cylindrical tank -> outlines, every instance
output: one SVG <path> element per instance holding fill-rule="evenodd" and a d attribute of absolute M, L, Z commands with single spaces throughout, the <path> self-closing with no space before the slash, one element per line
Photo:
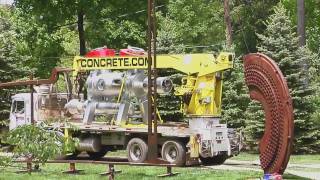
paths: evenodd
<path fill-rule="evenodd" d="M 77 147 L 77 150 L 80 151 L 95 152 L 99 152 L 101 148 L 101 139 L 98 137 L 92 136 L 90 137 L 80 138 L 80 141 Z"/>
<path fill-rule="evenodd" d="M 125 89 L 127 93 L 131 93 L 135 94 L 138 98 L 146 95 L 148 90 L 148 79 L 144 73 L 144 71 L 139 71 L 135 73 L 129 74 L 131 73 L 113 72 L 105 70 L 100 70 L 96 71 L 92 71 L 87 80 L 88 96 L 89 99 L 93 99 L 98 100 L 104 97 L 111 98 L 119 95 L 121 89 L 122 83 L 126 89 Z M 157 87 L 157 92 L 161 94 L 167 93 L 172 90 L 173 84 L 169 77 L 159 77 L 156 79 Z M 125 79 L 126 83 L 124 85 L 123 82 Z M 126 76 L 126 78 L 123 77 Z"/>
<path fill-rule="evenodd" d="M 109 98 L 114 97 L 119 95 L 121 87 L 122 84 L 124 79 L 123 80 L 124 73 L 115 72 L 111 72 L 106 70 L 99 70 L 97 71 L 92 71 L 89 76 L 87 80 L 87 84 L 88 98 L 90 99 L 94 99 L 102 97 L 107 97 Z"/>

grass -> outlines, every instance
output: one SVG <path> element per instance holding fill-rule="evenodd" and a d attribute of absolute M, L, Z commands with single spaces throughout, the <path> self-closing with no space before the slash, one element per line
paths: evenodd
<path fill-rule="evenodd" d="M 5 170 L 1 172 L 0 179 L 28 180 L 29 179 L 35 180 L 62 179 L 72 180 L 73 179 L 84 179 L 82 180 L 91 179 L 103 179 L 99 174 L 106 170 L 106 166 L 100 165 L 95 165 L 81 164 L 77 165 L 77 168 L 86 170 L 82 174 L 78 175 L 69 175 L 60 173 L 68 168 L 68 166 L 64 164 L 49 164 L 41 167 L 42 171 L 33 173 L 31 175 L 27 174 L 16 174 L 15 171 L 16 169 Z M 191 167 L 193 168 L 173 168 L 174 172 L 179 172 L 180 174 L 176 176 L 167 178 L 171 180 L 182 179 L 188 179 L 190 180 L 199 179 L 203 180 L 208 179 L 222 180 L 223 179 L 256 179 L 262 176 L 262 174 L 258 172 L 244 171 L 238 171 L 218 170 L 220 171 L 205 168 L 197 167 L 198 168 Z M 134 180 L 153 179 L 157 179 L 157 175 L 165 173 L 166 171 L 165 167 L 146 167 L 138 166 L 134 167 L 130 166 L 116 166 L 116 170 L 122 170 L 122 173 L 116 175 L 116 179 L 127 179 Z"/>
<path fill-rule="evenodd" d="M 19 168 L 15 167 L 11 167 L 4 169 L 0 169 L 0 179 L 29 180 L 65 179 L 69 180 L 78 179 L 84 180 L 99 179 L 106 179 L 106 177 L 102 177 L 98 174 L 107 171 L 107 165 L 80 164 L 77 164 L 77 169 L 82 169 L 85 171 L 78 175 L 71 175 L 60 173 L 68 169 L 68 164 L 47 164 L 40 167 L 42 171 L 29 174 L 17 174 L 16 172 Z M 179 172 L 180 174 L 176 176 L 168 178 L 166 178 L 172 180 L 181 179 L 194 180 L 199 179 L 203 180 L 210 179 L 221 180 L 228 179 L 236 179 L 240 180 L 249 179 L 258 179 L 264 175 L 261 172 L 247 171 L 214 170 L 209 168 L 199 167 L 188 167 L 184 168 L 173 168 L 173 172 Z M 157 179 L 157 175 L 163 174 L 167 171 L 165 167 L 157 167 L 135 166 L 129 166 L 125 165 L 121 166 L 115 166 L 117 170 L 122 170 L 122 173 L 116 175 L 116 179 L 128 179 L 132 180 Z M 292 163 L 316 163 L 320 162 L 320 155 L 293 155 L 290 161 Z M 258 154 L 251 154 L 243 152 L 238 156 L 232 158 L 233 160 L 254 161 L 260 160 Z M 126 155 L 125 151 L 113 152 L 107 154 L 110 156 L 124 156 Z M 284 178 L 287 179 L 302 179 L 291 175 L 286 174 Z M 25 164 L 18 164 L 21 168 L 25 166 Z"/>
<path fill-rule="evenodd" d="M 289 163 L 298 164 L 305 164 L 320 163 L 320 154 L 314 154 L 312 155 L 291 155 Z M 249 161 L 259 161 L 259 154 L 257 154 L 251 153 L 243 152 L 236 156 L 231 158 L 232 160 Z"/>

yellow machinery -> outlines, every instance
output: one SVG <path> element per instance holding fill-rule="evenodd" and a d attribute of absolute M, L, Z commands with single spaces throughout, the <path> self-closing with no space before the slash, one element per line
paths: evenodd
<path fill-rule="evenodd" d="M 234 55 L 231 53 L 221 52 L 216 58 L 211 54 L 196 54 L 174 55 L 161 55 L 157 56 L 157 62 L 156 67 L 159 69 L 174 69 L 186 74 L 182 79 L 182 85 L 175 88 L 174 94 L 178 96 L 185 96 L 188 100 L 184 104 L 184 111 L 186 115 L 193 116 L 210 116 L 219 117 L 221 114 L 221 105 L 222 87 L 223 71 L 224 71 L 233 67 L 233 59 Z M 115 56 L 113 57 L 93 58 L 75 57 L 73 64 L 74 73 L 72 74 L 76 77 L 79 72 L 85 71 L 100 70 L 126 70 L 147 69 L 147 57 L 140 56 L 138 57 L 125 57 Z"/>
<path fill-rule="evenodd" d="M 21 111 L 20 109 L 29 109 L 33 106 L 36 123 L 51 117 L 63 116 L 71 119 L 71 123 L 79 130 L 66 130 L 66 135 L 79 138 L 79 145 L 76 152 L 86 151 L 90 157 L 95 159 L 103 156 L 109 151 L 123 149 L 127 150 L 129 162 L 140 163 L 147 161 L 148 147 L 147 143 L 148 137 L 148 104 L 147 91 L 148 83 L 146 73 L 148 58 L 143 55 L 128 56 L 75 57 L 73 63 L 73 77 L 77 80 L 86 77 L 82 82 L 87 89 L 87 99 L 80 93 L 72 92 L 69 76 L 64 76 L 67 85 L 67 92 L 60 92 L 53 84 L 57 81 L 52 81 L 52 84 L 43 84 L 35 87 L 34 101 L 30 101 L 30 94 L 18 94 L 12 97 L 13 104 L 22 104 L 12 108 L 10 123 L 10 128 L 13 129 L 22 124 L 28 124 L 30 117 L 29 111 Z M 174 69 L 184 74 L 178 87 L 174 87 L 174 95 L 181 97 L 183 104 L 181 109 L 184 113 L 183 122 L 162 122 L 161 115 L 157 110 L 160 122 L 157 127 L 157 146 L 162 149 L 160 155 L 164 160 L 181 166 L 199 164 L 199 157 L 203 164 L 221 164 L 229 157 L 239 153 L 241 146 L 241 136 L 224 124 L 220 124 L 223 71 L 233 68 L 233 53 L 222 52 L 216 57 L 210 54 L 157 55 L 156 69 Z M 152 81 L 156 82 L 158 93 L 171 93 L 174 85 L 169 77 L 158 77 Z M 57 75 L 52 76 L 57 79 Z"/>

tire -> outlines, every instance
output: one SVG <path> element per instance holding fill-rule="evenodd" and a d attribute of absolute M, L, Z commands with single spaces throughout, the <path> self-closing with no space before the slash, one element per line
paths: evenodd
<path fill-rule="evenodd" d="M 91 152 L 87 151 L 88 156 L 89 154 L 90 159 L 97 160 L 102 158 L 106 155 L 107 151 L 106 149 L 102 149 L 104 150 L 100 150 L 99 152 Z"/>
<path fill-rule="evenodd" d="M 222 155 L 216 155 L 218 156 L 204 158 L 200 156 L 200 159 L 203 165 L 220 165 L 224 163 L 228 157 L 228 156 L 224 154 Z"/>
<path fill-rule="evenodd" d="M 147 159 L 148 147 L 145 141 L 139 138 L 132 138 L 129 142 L 127 146 L 127 154 L 129 162 L 137 163 L 141 163 L 145 161 Z"/>
<path fill-rule="evenodd" d="M 161 152 L 162 158 L 172 164 L 175 164 L 179 166 L 184 166 L 186 162 L 186 148 L 184 144 L 178 141 L 167 141 L 163 144 Z"/>

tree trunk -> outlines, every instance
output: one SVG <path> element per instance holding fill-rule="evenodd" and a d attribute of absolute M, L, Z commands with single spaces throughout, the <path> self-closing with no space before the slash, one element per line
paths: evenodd
<path fill-rule="evenodd" d="M 305 5 L 304 0 L 297 0 L 297 19 L 298 23 L 297 26 L 297 31 L 299 38 L 299 46 L 302 47 L 306 45 L 306 41 L 305 26 Z M 305 61 L 303 62 L 302 63 L 302 69 L 306 72 L 308 72 L 308 63 L 309 62 Z M 307 87 L 309 83 L 308 77 L 306 74 L 304 78 L 303 76 L 304 87 L 306 88 Z"/>
<path fill-rule="evenodd" d="M 230 48 L 231 48 L 232 42 L 232 28 L 231 24 L 230 13 L 229 0 L 224 0 L 224 18 L 226 26 L 226 37 L 227 47 Z"/>
<path fill-rule="evenodd" d="M 299 37 L 299 46 L 304 46 L 306 43 L 305 26 L 305 7 L 304 0 L 297 0 L 297 14 L 298 18 L 297 16 L 298 22 L 298 29 L 297 29 Z"/>
<path fill-rule="evenodd" d="M 86 46 L 85 42 L 84 25 L 84 15 L 83 11 L 79 11 L 78 14 L 78 23 L 77 21 L 78 29 L 79 36 L 80 48 L 80 55 L 82 56 L 86 54 Z"/>

